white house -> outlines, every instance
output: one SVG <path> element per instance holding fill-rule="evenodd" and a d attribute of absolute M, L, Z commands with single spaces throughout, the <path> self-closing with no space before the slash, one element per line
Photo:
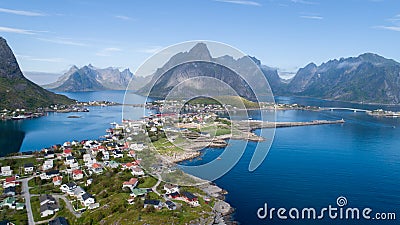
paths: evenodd
<path fill-rule="evenodd" d="M 1 167 L 1 176 L 11 176 L 13 172 L 10 167 L 11 166 L 3 166 L 5 167 Z"/>
<path fill-rule="evenodd" d="M 95 200 L 92 195 L 91 195 L 87 193 L 86 193 L 82 195 L 82 204 L 86 207 L 90 206 L 90 205 L 95 203 Z"/>
<path fill-rule="evenodd" d="M 59 175 L 59 170 L 53 170 L 43 173 L 40 174 L 40 177 L 42 180 L 47 179 L 52 179 L 54 177 Z"/>
<path fill-rule="evenodd" d="M 132 168 L 132 172 L 131 172 L 133 176 L 140 176 L 144 175 L 144 172 L 140 167 L 136 166 Z"/>
<path fill-rule="evenodd" d="M 72 195 L 77 198 L 80 199 L 81 199 L 82 195 L 86 193 L 84 189 L 83 189 L 79 186 L 77 186 Z"/>
<path fill-rule="evenodd" d="M 7 177 L 3 183 L 3 188 L 5 189 L 9 187 L 16 187 L 14 186 L 19 185 L 19 182 L 17 182 L 15 177 Z"/>
<path fill-rule="evenodd" d="M 53 160 L 51 159 L 46 160 L 43 164 L 42 169 L 43 171 L 48 170 L 53 168 Z"/>
<path fill-rule="evenodd" d="M 61 185 L 60 190 L 65 193 L 70 192 L 68 193 L 73 193 L 73 192 L 77 187 L 76 183 L 72 182 L 69 183 Z"/>
<path fill-rule="evenodd" d="M 138 184 L 138 179 L 136 178 L 132 178 L 128 181 L 123 182 L 123 187 L 121 188 L 127 188 L 125 187 L 132 189 Z"/>
<path fill-rule="evenodd" d="M 102 159 L 106 161 L 107 160 L 109 160 L 109 156 L 110 156 L 108 151 L 103 151 L 102 153 L 103 155 Z"/>
<path fill-rule="evenodd" d="M 54 151 L 50 150 L 46 150 L 45 157 L 46 158 L 54 158 L 55 156 Z"/>
<path fill-rule="evenodd" d="M 55 198 L 51 195 L 45 194 L 46 195 L 41 195 L 39 199 L 40 203 L 40 205 L 49 204 L 55 204 L 56 202 Z"/>
<path fill-rule="evenodd" d="M 75 158 L 72 156 L 67 156 L 65 160 L 65 162 L 67 165 L 71 165 L 72 164 L 75 162 Z"/>
<path fill-rule="evenodd" d="M 178 186 L 167 183 L 168 184 L 165 184 L 163 188 L 166 192 L 166 194 L 175 193 L 175 192 L 179 192 L 179 188 Z"/>
<path fill-rule="evenodd" d="M 78 169 L 76 169 L 72 171 L 73 178 L 74 180 L 78 180 L 83 178 L 83 174 L 82 170 Z"/>
<path fill-rule="evenodd" d="M 45 204 L 40 206 L 40 213 L 41 217 L 47 217 L 51 215 L 55 214 L 55 212 L 59 211 L 59 208 L 57 204 Z"/>
<path fill-rule="evenodd" d="M 113 153 L 113 157 L 116 158 L 122 158 L 123 156 L 123 152 L 118 150 L 115 150 Z"/>
<path fill-rule="evenodd" d="M 65 157 L 72 156 L 72 150 L 70 149 L 65 149 L 63 152 L 62 156 Z"/>
<path fill-rule="evenodd" d="M 152 206 L 156 209 L 162 209 L 163 205 L 162 207 L 162 202 L 160 200 L 156 200 L 146 199 L 144 202 L 144 208 L 147 208 L 148 206 Z"/>
<path fill-rule="evenodd" d="M 34 167 L 33 163 L 26 163 L 28 164 L 24 164 L 24 173 L 26 174 L 33 173 Z"/>
<path fill-rule="evenodd" d="M 62 176 L 56 176 L 52 178 L 53 182 L 53 185 L 58 186 L 62 184 Z"/>
<path fill-rule="evenodd" d="M 91 167 L 91 169 L 94 173 L 99 174 L 103 172 L 103 170 L 101 165 L 97 163 L 93 163 Z"/>

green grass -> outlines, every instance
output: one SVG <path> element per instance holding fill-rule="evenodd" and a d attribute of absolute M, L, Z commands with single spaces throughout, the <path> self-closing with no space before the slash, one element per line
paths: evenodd
<path fill-rule="evenodd" d="M 188 224 L 200 217 L 209 217 L 208 213 L 211 212 L 210 206 L 202 203 L 201 206 L 196 208 L 192 208 L 186 203 L 182 202 L 183 207 L 179 210 L 171 211 L 167 209 L 157 210 L 143 209 L 143 201 L 138 197 L 135 204 L 129 205 L 126 200 L 129 198 L 129 192 L 122 191 L 122 182 L 132 177 L 129 171 L 119 172 L 117 173 L 110 170 L 101 175 L 92 177 L 94 181 L 91 186 L 85 187 L 87 192 L 95 195 L 96 201 L 100 203 L 99 209 L 88 210 L 82 214 L 82 218 L 76 218 L 68 211 L 61 209 L 57 216 L 65 216 L 72 225 L 78 224 L 82 225 L 113 224 L 127 225 L 138 224 Z M 143 183 L 139 184 L 139 187 L 148 188 L 152 187 L 157 181 L 154 177 L 146 177 L 142 179 Z M 148 193 L 147 199 L 162 199 L 154 193 Z M 195 193 L 202 193 L 199 189 L 194 187 L 187 189 Z"/>
<path fill-rule="evenodd" d="M 241 108 L 258 108 L 259 106 L 259 104 L 255 102 L 248 100 L 242 97 L 236 96 L 217 96 L 216 99 L 224 104 L 230 105 L 234 107 Z"/>
<path fill-rule="evenodd" d="M 0 221 L 7 220 L 8 220 L 16 224 L 28 224 L 27 212 L 26 209 L 22 210 L 8 209 L 7 207 L 0 209 Z"/>
<path fill-rule="evenodd" d="M 35 196 L 31 197 L 31 203 L 32 211 L 34 219 L 35 223 L 36 222 L 49 219 L 53 217 L 54 215 L 55 214 L 47 216 L 49 217 L 43 217 L 43 219 L 40 215 L 40 205 L 39 198 L 38 196 Z"/>
<path fill-rule="evenodd" d="M 157 179 L 153 177 L 149 176 L 150 177 L 141 178 L 139 181 L 138 188 L 150 188 L 154 186 L 157 182 Z"/>
<path fill-rule="evenodd" d="M 0 165 L 3 166 L 10 166 L 13 171 L 13 174 L 17 174 L 24 175 L 23 166 L 28 163 L 32 163 L 34 164 L 36 168 L 43 162 L 43 160 L 35 158 L 36 157 L 31 157 L 27 158 L 11 159 L 8 159 L 0 160 Z"/>

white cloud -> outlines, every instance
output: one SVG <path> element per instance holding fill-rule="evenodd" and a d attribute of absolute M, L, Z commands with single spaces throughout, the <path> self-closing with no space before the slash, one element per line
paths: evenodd
<path fill-rule="evenodd" d="M 68 38 L 56 38 L 52 39 L 44 38 L 36 38 L 39 40 L 52 43 L 64 45 L 82 46 L 87 46 L 87 44 L 79 42 L 74 41 Z"/>
<path fill-rule="evenodd" d="M 112 53 L 117 52 L 121 52 L 122 50 L 122 49 L 114 47 L 108 47 L 110 48 L 105 48 L 96 53 L 97 56 L 111 56 Z"/>
<path fill-rule="evenodd" d="M 318 16 L 308 15 L 302 15 L 304 16 L 300 16 L 300 18 L 308 19 L 317 20 L 321 20 L 324 18 L 322 16 Z"/>
<path fill-rule="evenodd" d="M 291 2 L 296 3 L 310 5 L 314 5 L 318 3 L 314 2 L 305 0 L 291 0 Z"/>
<path fill-rule="evenodd" d="M 393 31 L 397 31 L 400 32 L 400 26 L 377 26 L 373 28 L 380 29 Z"/>
<path fill-rule="evenodd" d="M 43 62 L 58 63 L 65 62 L 67 61 L 63 58 L 44 58 L 36 57 L 25 55 L 18 55 L 17 53 L 16 57 L 22 60 L 37 61 Z"/>
<path fill-rule="evenodd" d="M 243 0 L 215 0 L 215 1 L 227 3 L 238 4 L 242 5 L 257 6 L 261 6 L 261 4 L 257 2 L 253 1 Z"/>
<path fill-rule="evenodd" d="M 159 51 L 164 47 L 161 46 L 149 46 L 148 48 L 140 49 L 136 52 L 151 54 L 153 54 Z"/>
<path fill-rule="evenodd" d="M 0 32 L 14 33 L 21 34 L 27 34 L 29 35 L 36 34 L 36 32 L 31 30 L 20 29 L 18 28 L 4 27 L 0 26 Z"/>
<path fill-rule="evenodd" d="M 114 17 L 121 20 L 131 21 L 135 20 L 132 18 L 127 16 L 121 15 L 118 15 L 114 16 Z"/>
<path fill-rule="evenodd" d="M 26 16 L 44 16 L 46 15 L 42 13 L 29 11 L 17 10 L 2 8 L 0 8 L 0 12 L 12 14 Z"/>

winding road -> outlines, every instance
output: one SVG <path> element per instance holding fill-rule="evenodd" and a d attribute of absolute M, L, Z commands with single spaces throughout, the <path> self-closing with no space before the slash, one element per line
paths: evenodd
<path fill-rule="evenodd" d="M 31 198 L 29 190 L 29 188 L 28 184 L 29 180 L 33 179 L 36 176 L 33 176 L 19 180 L 22 184 L 22 193 L 24 197 L 25 201 L 26 211 L 27 209 L 28 221 L 28 225 L 35 225 L 35 224 L 32 211 L 31 204 L 30 200 Z"/>

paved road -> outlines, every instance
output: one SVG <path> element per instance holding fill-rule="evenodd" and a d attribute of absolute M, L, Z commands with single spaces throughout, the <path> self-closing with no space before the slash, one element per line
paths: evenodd
<path fill-rule="evenodd" d="M 65 195 L 53 194 L 51 195 L 59 200 L 60 203 L 60 199 L 63 199 L 66 204 L 66 206 L 70 212 L 74 214 L 77 218 L 81 217 L 81 213 L 76 212 L 73 208 L 73 206 L 72 206 L 70 201 L 67 199 Z"/>
<path fill-rule="evenodd" d="M 28 223 L 29 225 L 33 225 L 35 224 L 32 211 L 30 199 L 31 197 L 29 191 L 28 181 L 35 177 L 36 176 L 33 176 L 19 180 L 22 184 L 22 193 L 25 199 L 25 204 L 27 212 L 28 218 Z"/>
<path fill-rule="evenodd" d="M 0 160 L 13 159 L 18 159 L 31 158 L 35 156 L 33 155 L 18 155 L 16 156 L 10 156 L 0 157 Z"/>
<path fill-rule="evenodd" d="M 158 180 L 156 184 L 152 187 L 153 192 L 160 196 L 161 196 L 159 192 L 158 193 L 157 188 L 161 182 L 161 177 L 158 173 L 157 175 L 157 178 Z"/>

